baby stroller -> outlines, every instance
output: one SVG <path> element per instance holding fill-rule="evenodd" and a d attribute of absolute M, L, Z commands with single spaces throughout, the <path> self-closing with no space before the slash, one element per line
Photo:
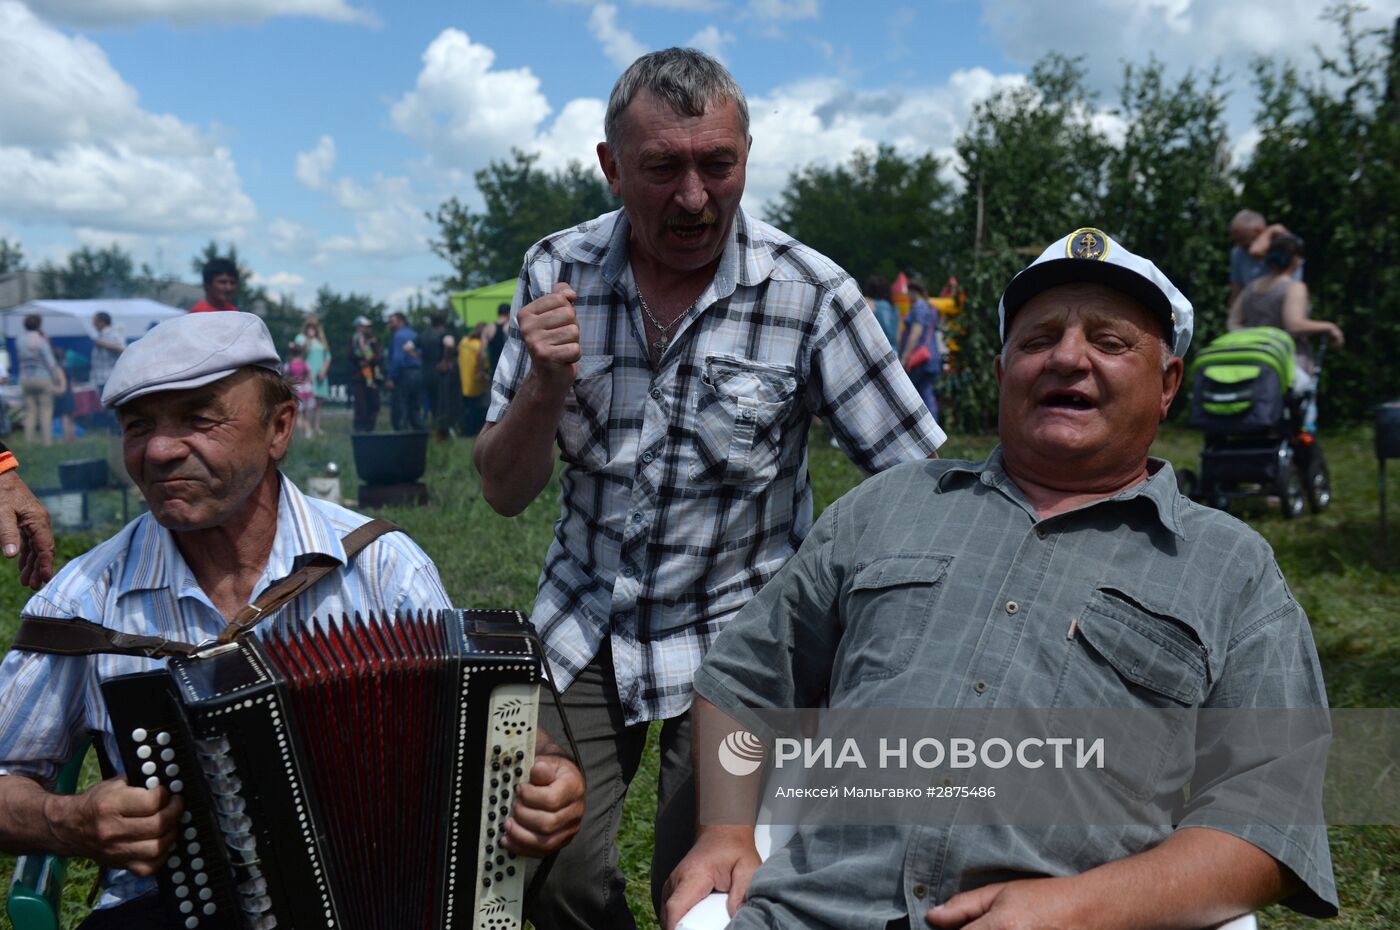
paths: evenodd
<path fill-rule="evenodd" d="M 1315 408 L 1316 386 L 1304 394 L 1293 393 L 1295 346 L 1290 334 L 1268 326 L 1228 332 L 1209 343 L 1190 365 L 1192 395 L 1189 425 L 1206 433 L 1196 499 L 1225 511 L 1233 499 L 1249 496 L 1278 496 L 1284 518 L 1300 517 L 1307 505 L 1314 513 L 1323 511 L 1331 501 L 1330 479 L 1325 459 L 1307 412 Z M 1315 354 L 1320 375 L 1323 346 Z"/>

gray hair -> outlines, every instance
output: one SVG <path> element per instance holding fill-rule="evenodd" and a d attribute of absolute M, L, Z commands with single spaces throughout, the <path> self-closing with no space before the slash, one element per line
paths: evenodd
<path fill-rule="evenodd" d="M 1257 211 L 1250 209 L 1240 209 L 1231 220 L 1229 225 L 1232 229 L 1236 227 L 1264 227 L 1266 223 L 1265 217 Z"/>
<path fill-rule="evenodd" d="M 745 96 L 727 69 L 715 59 L 695 49 L 673 47 L 644 55 L 633 62 L 619 78 L 611 91 L 605 118 L 605 139 L 608 147 L 616 156 L 623 141 L 622 116 L 638 92 L 646 90 L 665 102 L 678 114 L 694 117 L 702 116 L 710 105 L 733 100 L 738 110 L 743 134 L 747 140 L 749 133 L 749 115 Z"/>

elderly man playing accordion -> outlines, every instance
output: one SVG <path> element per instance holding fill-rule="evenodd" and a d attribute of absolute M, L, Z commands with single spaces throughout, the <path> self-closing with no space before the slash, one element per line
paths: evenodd
<path fill-rule="evenodd" d="M 23 629 L 0 671 L 0 846 L 8 851 L 87 856 L 106 867 L 100 900 L 84 928 L 165 926 L 152 877 L 172 848 L 182 803 L 164 788 L 131 788 L 120 773 L 74 796 L 50 792 L 56 772 L 89 732 L 107 761 L 121 765 L 100 683 L 115 676 L 154 668 L 159 662 L 140 654 L 60 654 L 74 629 L 99 633 L 117 645 L 209 642 L 228 628 L 272 616 L 262 630 L 359 612 L 445 609 L 450 603 L 433 562 L 404 534 L 380 523 L 351 536 L 370 519 L 327 502 L 306 497 L 278 471 L 293 434 L 297 405 L 267 328 L 254 314 L 232 313 L 181 317 L 159 325 L 120 356 L 101 398 L 120 421 L 125 465 L 151 510 L 67 566 L 24 607 L 24 618 L 43 618 L 49 643 L 27 640 Z M 567 843 L 581 818 L 583 789 L 579 771 L 540 735 L 537 760 L 505 829 L 505 846 L 513 852 L 540 857 Z M 289 599 L 285 581 L 313 562 L 330 568 Z"/>

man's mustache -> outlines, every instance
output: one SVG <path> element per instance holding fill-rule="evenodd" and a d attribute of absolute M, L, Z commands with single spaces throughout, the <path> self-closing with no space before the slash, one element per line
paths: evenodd
<path fill-rule="evenodd" d="M 674 228 L 680 226 L 689 226 L 697 224 L 712 225 L 718 221 L 719 217 L 717 211 L 712 207 L 708 206 L 698 214 L 692 214 L 673 216 L 667 219 L 667 227 Z"/>

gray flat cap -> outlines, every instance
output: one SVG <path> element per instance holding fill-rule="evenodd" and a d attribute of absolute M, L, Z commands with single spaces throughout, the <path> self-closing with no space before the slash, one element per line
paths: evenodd
<path fill-rule="evenodd" d="M 270 333 L 261 318 L 249 312 L 227 311 L 214 313 L 189 314 L 164 321 L 126 348 L 117 359 L 100 399 L 105 407 L 113 408 L 150 393 L 199 387 L 228 376 L 245 366 L 257 366 L 280 371 L 281 362 Z"/>

